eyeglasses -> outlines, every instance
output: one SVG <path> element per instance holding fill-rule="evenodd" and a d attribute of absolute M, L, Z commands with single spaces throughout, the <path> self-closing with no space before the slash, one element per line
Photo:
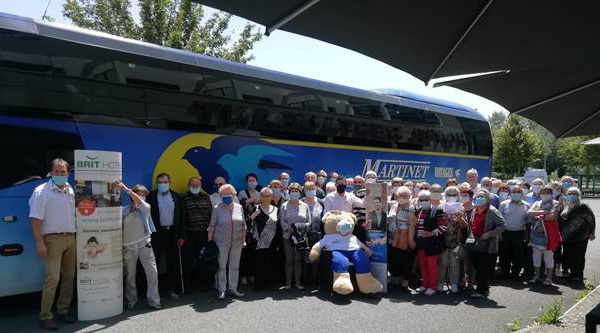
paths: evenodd
<path fill-rule="evenodd" d="M 444 196 L 449 197 L 456 197 L 459 195 L 453 194 L 447 194 Z"/>
<path fill-rule="evenodd" d="M 221 183 L 215 183 L 215 186 L 222 186 L 225 184 Z"/>

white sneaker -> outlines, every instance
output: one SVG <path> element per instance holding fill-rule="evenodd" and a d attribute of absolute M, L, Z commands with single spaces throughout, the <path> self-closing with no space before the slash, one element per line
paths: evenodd
<path fill-rule="evenodd" d="M 246 277 L 242 277 L 241 280 L 241 285 L 246 285 L 248 284 L 247 279 Z"/>
<path fill-rule="evenodd" d="M 280 290 L 289 290 L 291 289 L 291 285 L 286 285 L 282 287 L 281 286 Z"/>
<path fill-rule="evenodd" d="M 295 287 L 299 290 L 304 290 L 304 286 L 303 286 L 300 284 L 296 284 Z"/>
<path fill-rule="evenodd" d="M 424 293 L 428 288 L 423 287 L 422 285 L 421 287 L 419 287 L 415 290 L 419 293 Z"/>
<path fill-rule="evenodd" d="M 436 290 L 429 288 L 423 293 L 427 296 L 431 296 L 435 294 L 436 294 Z"/>
<path fill-rule="evenodd" d="M 437 289 L 438 292 L 443 292 L 444 290 L 444 283 L 439 283 Z"/>
<path fill-rule="evenodd" d="M 450 289 L 451 293 L 458 293 L 459 290 L 457 284 L 453 283 L 450 284 Z"/>
<path fill-rule="evenodd" d="M 219 292 L 218 299 L 220 300 L 224 300 L 225 298 L 225 292 Z"/>

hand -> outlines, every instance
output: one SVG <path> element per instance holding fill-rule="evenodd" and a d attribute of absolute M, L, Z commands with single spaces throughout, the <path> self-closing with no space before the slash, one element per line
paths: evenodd
<path fill-rule="evenodd" d="M 432 237 L 433 236 L 433 232 L 429 231 L 424 231 L 422 235 L 423 235 L 424 238 Z"/>
<path fill-rule="evenodd" d="M 257 208 L 254 212 L 250 217 L 251 220 L 254 220 L 260 213 L 259 209 Z"/>
<path fill-rule="evenodd" d="M 40 240 L 36 242 L 36 252 L 39 257 L 43 260 L 47 259 L 46 258 L 46 247 L 44 242 L 42 241 L 44 240 Z"/>
<path fill-rule="evenodd" d="M 124 183 L 123 183 L 119 180 L 114 183 L 113 182 L 113 187 L 114 186 L 120 190 L 127 191 L 128 189 Z"/>
<path fill-rule="evenodd" d="M 591 234 L 589 238 L 590 241 L 594 241 L 595 239 L 595 235 L 593 234 Z"/>
<path fill-rule="evenodd" d="M 366 240 L 365 243 L 368 247 L 371 247 L 373 245 L 373 241 L 369 240 Z"/>
<path fill-rule="evenodd" d="M 181 247 L 185 244 L 186 240 L 184 239 L 179 239 L 177 240 L 177 244 L 180 248 Z"/>
<path fill-rule="evenodd" d="M 243 248 L 246 247 L 247 243 L 244 241 L 242 245 Z"/>

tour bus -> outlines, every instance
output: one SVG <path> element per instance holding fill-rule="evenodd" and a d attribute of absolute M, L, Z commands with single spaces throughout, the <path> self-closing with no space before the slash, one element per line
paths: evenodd
<path fill-rule="evenodd" d="M 490 128 L 485 118 L 474 109 L 452 102 L 398 90 L 366 91 L 273 71 L 97 32 L 0 13 L 0 131 L 3 141 L 0 187 L 0 297 L 39 291 L 42 285 L 44 262 L 37 257 L 28 219 L 28 201 L 34 187 L 48 181 L 49 161 L 60 156 L 72 164 L 75 149 L 122 152 L 123 181 L 130 186 L 139 183 L 151 187 L 157 173 L 166 172 L 172 175 L 174 190 L 185 193 L 189 177 L 201 176 L 205 190 L 212 194 L 214 177 L 223 176 L 239 190 L 244 188 L 246 173 L 255 173 L 263 186 L 284 171 L 289 173 L 294 181 L 302 181 L 305 172 L 323 169 L 347 176 L 364 175 L 367 170 L 375 170 L 382 182 L 396 177 L 442 184 L 451 176 L 463 181 L 467 170 L 474 167 L 483 175 L 490 173 L 492 146 Z M 69 181 L 77 192 L 77 183 L 72 172 Z"/>

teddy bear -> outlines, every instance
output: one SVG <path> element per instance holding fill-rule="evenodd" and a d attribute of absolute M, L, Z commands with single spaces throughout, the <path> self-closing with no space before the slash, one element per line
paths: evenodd
<path fill-rule="evenodd" d="M 347 295 L 353 292 L 353 288 L 349 272 L 350 261 L 354 264 L 356 275 L 357 284 L 361 292 L 366 293 L 374 293 L 381 292 L 383 288 L 381 283 L 371 275 L 368 256 L 372 256 L 372 251 L 355 236 L 352 234 L 356 221 L 355 215 L 350 213 L 338 211 L 330 211 L 323 216 L 322 221 L 324 225 L 325 236 L 311 248 L 309 259 L 313 261 L 317 260 L 323 248 L 332 251 L 332 257 L 331 268 L 333 272 L 333 290 L 337 293 L 343 295 Z"/>

